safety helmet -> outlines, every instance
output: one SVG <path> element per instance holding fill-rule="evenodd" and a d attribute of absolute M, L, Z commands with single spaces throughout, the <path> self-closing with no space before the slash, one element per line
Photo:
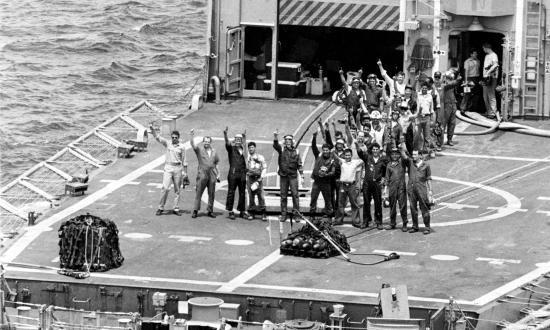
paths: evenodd
<path fill-rule="evenodd" d="M 293 140 L 293 135 L 289 134 L 287 135 L 285 135 L 284 138 L 286 141 L 288 139 Z"/>
<path fill-rule="evenodd" d="M 377 78 L 376 74 L 372 73 L 368 75 L 367 78 L 368 79 L 377 79 Z"/>
<path fill-rule="evenodd" d="M 353 83 L 357 82 L 361 84 L 362 82 L 362 81 L 359 77 L 355 76 L 357 77 L 353 77 L 351 80 L 352 85 Z"/>
<path fill-rule="evenodd" d="M 390 153 L 399 153 L 399 149 L 396 147 L 392 147 Z"/>
<path fill-rule="evenodd" d="M 370 118 L 374 120 L 377 119 L 379 120 L 383 118 L 382 117 L 379 111 L 375 110 L 371 112 L 370 117 Z"/>

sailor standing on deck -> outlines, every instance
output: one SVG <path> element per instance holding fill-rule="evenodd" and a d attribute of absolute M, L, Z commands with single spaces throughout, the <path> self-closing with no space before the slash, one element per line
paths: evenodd
<path fill-rule="evenodd" d="M 200 209 L 201 199 L 205 189 L 208 189 L 208 198 L 207 215 L 212 218 L 216 217 L 213 213 L 213 207 L 216 181 L 219 181 L 219 172 L 218 168 L 219 158 L 217 153 L 211 146 L 211 137 L 207 136 L 203 137 L 203 143 L 197 146 L 194 142 L 194 129 L 191 129 L 190 134 L 190 143 L 197 157 L 198 163 L 196 193 L 192 218 L 196 218 Z"/>
<path fill-rule="evenodd" d="M 405 148 L 402 144 L 401 151 L 402 158 L 408 162 L 408 172 L 409 176 L 408 189 L 408 194 L 413 225 L 411 229 L 409 229 L 409 233 L 419 232 L 418 219 L 418 205 L 420 208 L 425 228 L 423 232 L 425 234 L 430 234 L 431 230 L 430 223 L 430 200 L 433 199 L 431 180 L 431 167 L 423 159 L 422 153 L 415 149 L 412 152 L 412 158 L 408 156 L 405 151 Z"/>
<path fill-rule="evenodd" d="M 360 188 L 360 178 L 363 166 L 364 166 L 363 160 L 359 159 L 352 159 L 352 150 L 348 147 L 344 152 L 344 159 L 337 158 L 340 162 L 340 166 L 341 170 L 338 182 L 339 196 L 338 207 L 335 220 L 333 225 L 342 225 L 345 214 L 345 208 L 347 204 L 347 200 L 349 199 L 351 206 L 352 225 L 355 227 L 364 228 L 364 227 L 360 222 L 360 213 L 358 199 Z"/>
<path fill-rule="evenodd" d="M 239 193 L 239 198 L 237 208 L 240 217 L 248 219 L 248 215 L 245 208 L 246 171 L 247 172 L 244 146 L 245 134 L 236 134 L 232 144 L 228 138 L 228 127 L 226 127 L 224 131 L 225 147 L 227 151 L 230 165 L 228 176 L 228 188 L 226 202 L 226 210 L 229 212 L 228 217 L 232 220 L 236 219 L 233 210 L 236 189 L 238 189 Z"/>
<path fill-rule="evenodd" d="M 267 221 L 266 213 L 266 209 L 263 186 L 263 180 L 266 176 L 267 170 L 267 164 L 264 157 L 256 152 L 256 143 L 252 141 L 248 143 L 247 173 L 247 189 L 249 197 L 249 211 L 248 220 L 254 220 L 254 212 L 260 212 L 263 221 Z M 258 209 L 256 209 L 255 196 L 258 196 Z"/>
<path fill-rule="evenodd" d="M 322 193 L 325 207 L 324 212 L 325 217 L 331 219 L 334 215 L 333 207 L 332 184 L 333 179 L 339 176 L 339 161 L 335 155 L 331 153 L 330 146 L 326 143 L 322 145 L 322 153 L 320 152 L 316 143 L 317 132 L 314 132 L 313 135 L 311 148 L 315 158 L 314 166 L 311 177 L 312 177 L 313 181 L 311 192 L 310 212 L 313 220 L 317 207 L 317 201 L 320 193 Z"/>
<path fill-rule="evenodd" d="M 149 126 L 150 130 L 157 141 L 161 143 L 166 148 L 164 169 L 160 203 L 155 215 L 162 215 L 163 213 L 171 183 L 173 184 L 175 194 L 174 201 L 173 214 L 181 216 L 179 208 L 180 193 L 181 185 L 183 178 L 187 176 L 187 164 L 185 161 L 185 149 L 183 145 L 179 140 L 181 134 L 177 131 L 173 131 L 171 134 L 171 142 L 158 135 L 152 125 Z"/>
<path fill-rule="evenodd" d="M 385 176 L 385 180 L 386 186 L 384 190 L 384 195 L 387 195 L 389 200 L 390 216 L 390 225 L 385 228 L 390 230 L 396 228 L 397 206 L 399 202 L 399 209 L 402 220 L 402 231 L 407 232 L 407 200 L 405 176 L 406 166 L 405 160 L 400 157 L 400 151 L 398 147 L 393 147 L 390 151 L 390 161 L 387 166 Z"/>
<path fill-rule="evenodd" d="M 294 145 L 292 135 L 284 135 L 284 147 L 281 147 L 278 140 L 279 131 L 277 129 L 274 134 L 273 148 L 278 152 L 278 172 L 280 179 L 280 188 L 281 200 L 280 204 L 281 208 L 281 216 L 280 221 L 282 222 L 286 221 L 287 211 L 287 201 L 288 191 L 290 188 L 293 205 L 293 211 L 299 211 L 299 195 L 298 188 L 299 184 L 298 171 L 300 175 L 300 180 L 303 175 L 302 161 L 298 152 L 298 150 Z"/>

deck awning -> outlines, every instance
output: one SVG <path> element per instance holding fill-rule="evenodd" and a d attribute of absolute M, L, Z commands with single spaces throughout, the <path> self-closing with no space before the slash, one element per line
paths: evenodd
<path fill-rule="evenodd" d="M 367 0 L 359 1 L 344 1 L 280 0 L 279 17 L 279 24 L 286 25 L 316 26 L 333 27 L 341 27 L 357 29 L 397 31 L 399 26 L 399 20 L 400 10 L 399 6 L 394 4 L 395 1 L 372 1 Z"/>

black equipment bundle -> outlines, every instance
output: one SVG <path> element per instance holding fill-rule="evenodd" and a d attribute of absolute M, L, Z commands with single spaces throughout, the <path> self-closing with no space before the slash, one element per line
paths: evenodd
<path fill-rule="evenodd" d="M 341 254 L 333 245 L 329 243 L 322 233 L 328 236 L 341 249 L 348 252 L 350 248 L 345 235 L 334 229 L 331 225 L 329 220 L 322 219 L 314 222 L 318 230 L 309 225 L 304 225 L 289 234 L 281 243 L 280 250 L 281 254 L 317 258 L 327 258 Z"/>
<path fill-rule="evenodd" d="M 87 214 L 78 216 L 62 223 L 58 231 L 59 243 L 60 268 L 86 272 L 93 271 L 104 271 L 121 266 L 124 260 L 119 248 L 118 230 L 116 224 L 112 221 Z"/>

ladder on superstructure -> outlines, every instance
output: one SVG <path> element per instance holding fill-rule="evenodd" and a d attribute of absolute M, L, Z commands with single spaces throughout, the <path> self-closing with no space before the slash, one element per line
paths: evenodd
<path fill-rule="evenodd" d="M 524 76 L 522 80 L 522 87 L 523 95 L 522 104 L 523 116 L 542 116 L 541 102 L 540 101 L 542 96 L 540 92 L 541 77 L 540 76 L 540 64 L 542 59 L 541 48 L 541 28 L 543 24 L 542 19 L 542 4 L 538 1 L 527 1 L 527 9 L 525 13 L 525 48 L 524 71 Z"/>

